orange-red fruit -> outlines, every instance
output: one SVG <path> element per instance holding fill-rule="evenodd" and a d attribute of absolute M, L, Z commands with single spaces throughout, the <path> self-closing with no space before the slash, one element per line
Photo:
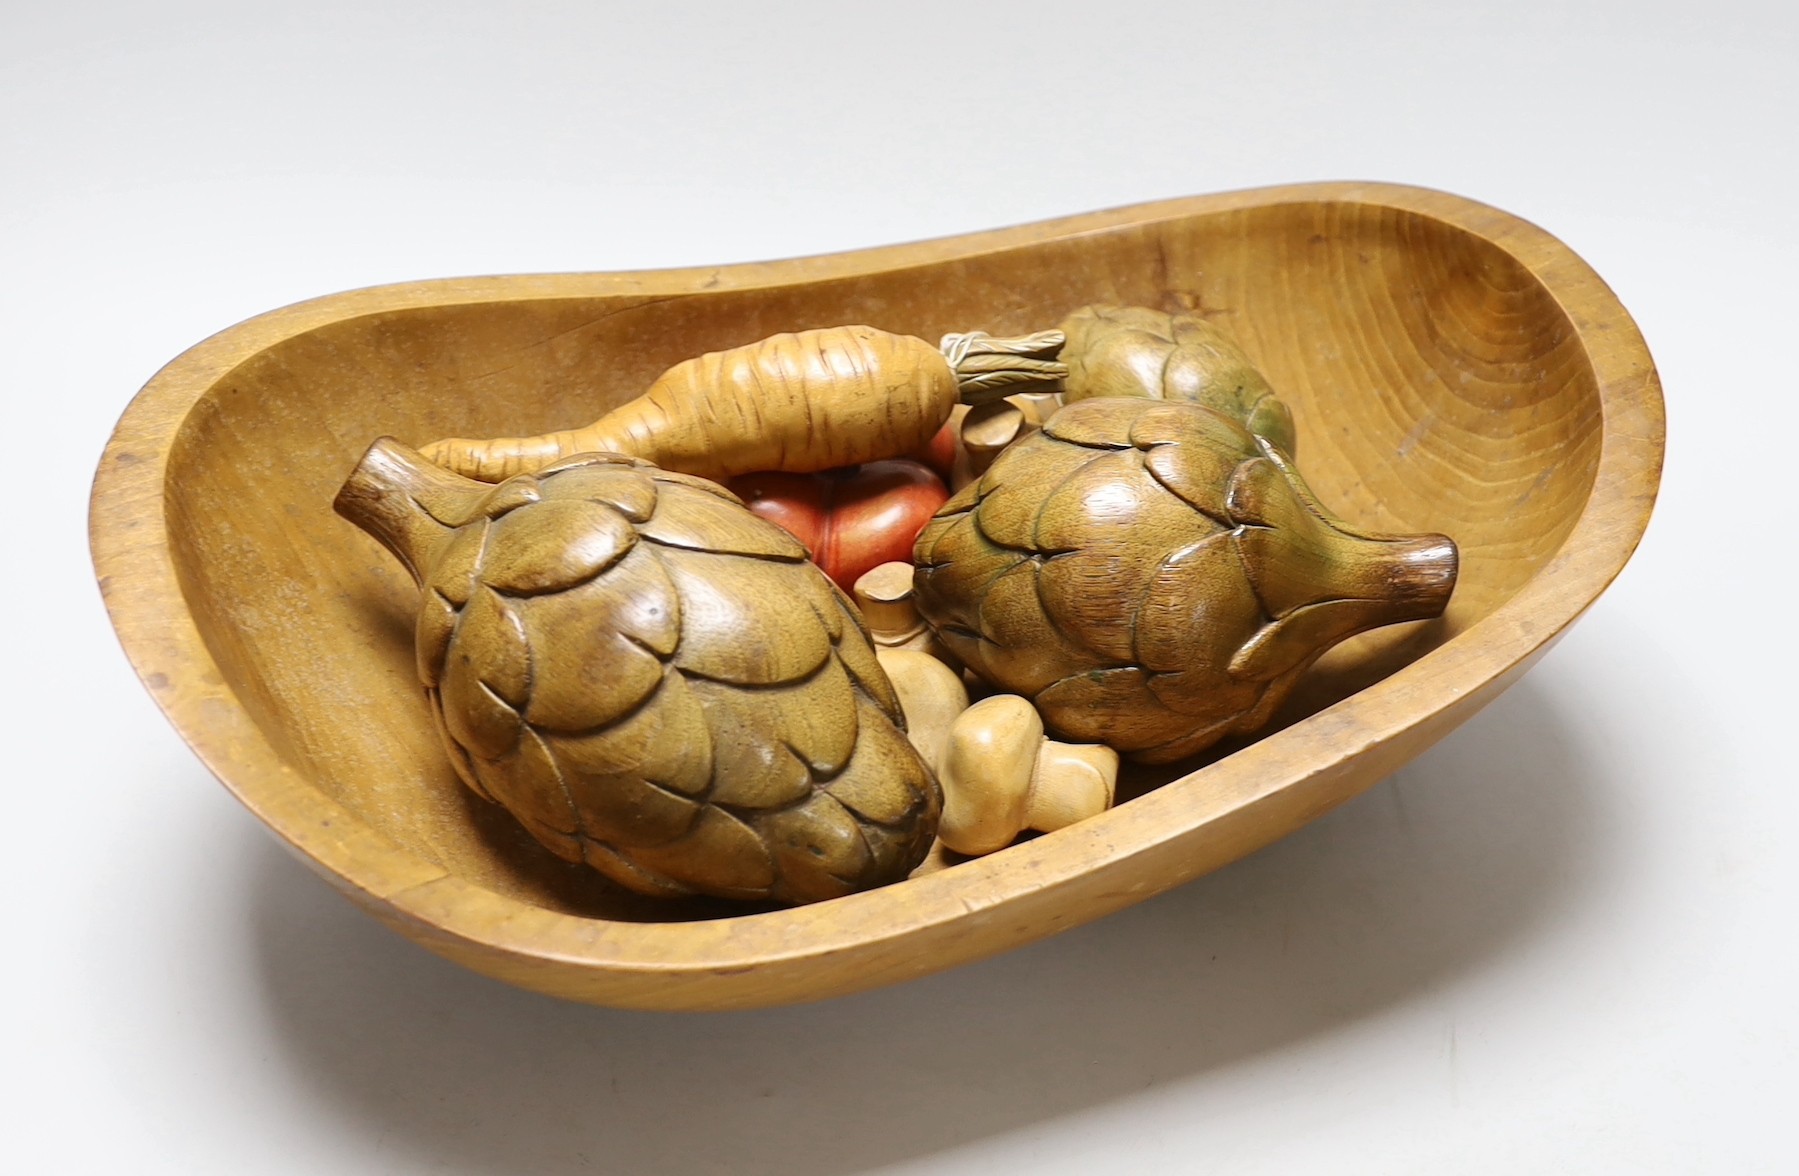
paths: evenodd
<path fill-rule="evenodd" d="M 960 416 L 952 416 L 934 435 L 926 447 L 913 456 L 935 471 L 947 484 L 952 475 L 957 455 Z"/>
<path fill-rule="evenodd" d="M 727 484 L 754 513 L 784 528 L 808 548 L 814 561 L 846 592 L 863 573 L 883 563 L 898 560 L 910 562 L 917 535 L 949 496 L 943 480 L 916 460 L 894 459 L 812 474 L 765 472 L 736 477 Z"/>

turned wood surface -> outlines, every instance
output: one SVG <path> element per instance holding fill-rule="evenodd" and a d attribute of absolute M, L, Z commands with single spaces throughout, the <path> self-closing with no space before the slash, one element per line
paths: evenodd
<path fill-rule="evenodd" d="M 938 838 L 949 850 L 968 855 L 986 855 L 1005 848 L 1024 830 L 1053 832 L 1104 812 L 1115 798 L 1119 759 L 1117 751 L 1097 744 L 1071 745 L 1047 739 L 1042 719 L 1030 701 L 1017 695 L 998 693 L 962 710 L 947 725 L 939 753 L 932 759 L 942 784 L 943 806 Z"/>
<path fill-rule="evenodd" d="M 853 586 L 853 597 L 863 615 L 871 638 L 879 651 L 894 649 L 923 652 L 948 664 L 955 662 L 918 613 L 914 596 L 914 568 L 909 557 L 878 565 L 859 577 Z"/>
<path fill-rule="evenodd" d="M 1371 785 L 1465 720 L 1534 661 L 1616 576 L 1643 533 L 1658 485 L 1664 420 L 1654 367 L 1633 322 L 1592 269 L 1550 235 L 1510 215 L 1451 195 L 1381 184 L 1320 184 L 1181 199 L 956 238 L 797 261 L 692 270 L 437 281 L 357 291 L 278 310 L 216 335 L 169 363 L 129 406 L 99 464 L 90 519 L 96 570 L 124 648 L 154 697 L 213 772 L 305 861 L 388 925 L 464 965 L 529 988 L 599 1004 L 678 1009 L 745 1007 L 813 999 L 894 982 L 1001 951 L 1112 911 L 1249 853 Z M 1371 531 L 1450 533 L 1461 548 L 1460 582 L 1444 618 L 1356 637 L 1327 655 L 1299 685 L 1266 736 L 1199 761 L 1125 773 L 1117 807 L 1069 828 L 893 885 L 803 908 L 730 917 L 716 900 L 646 900 L 558 859 L 456 781 L 415 680 L 415 589 L 396 562 L 330 511 L 339 483 L 373 436 L 520 435 L 573 427 L 634 396 L 677 361 L 778 333 L 859 320 L 927 339 L 958 328 L 1028 333 L 1093 303 L 1149 306 L 1220 321 L 1295 414 L 1307 482 L 1348 522 Z"/>
<path fill-rule="evenodd" d="M 935 773 L 939 770 L 942 752 L 952 724 L 969 707 L 969 695 L 960 673 L 931 653 L 914 649 L 876 647 L 876 657 L 898 696 L 906 721 L 907 736 L 923 760 Z"/>

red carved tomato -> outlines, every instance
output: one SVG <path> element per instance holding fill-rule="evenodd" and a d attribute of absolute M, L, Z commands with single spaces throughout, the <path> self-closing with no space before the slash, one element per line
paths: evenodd
<path fill-rule="evenodd" d="M 882 563 L 898 560 L 909 562 L 918 532 L 949 496 L 943 481 L 924 465 L 906 458 L 873 462 L 847 469 L 808 474 L 772 472 L 742 475 L 727 484 L 757 514 L 782 526 L 807 546 L 815 562 L 847 592 L 864 572 Z"/>
<path fill-rule="evenodd" d="M 957 456 L 961 421 L 964 413 L 954 412 L 923 450 L 914 456 L 937 473 L 947 484 L 952 478 Z"/>

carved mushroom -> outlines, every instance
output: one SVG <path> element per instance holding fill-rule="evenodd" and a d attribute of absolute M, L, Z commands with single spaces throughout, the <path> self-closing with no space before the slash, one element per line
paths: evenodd
<path fill-rule="evenodd" d="M 876 657 L 898 696 L 905 719 L 908 737 L 927 765 L 936 771 L 953 722 L 969 707 L 969 697 L 960 675 L 932 654 L 914 649 L 884 648 L 876 646 Z"/>
<path fill-rule="evenodd" d="M 962 444 L 967 453 L 970 472 L 974 477 L 983 474 L 1005 447 L 1026 436 L 1032 431 L 1022 410 L 1008 400 L 1000 400 L 971 408 L 964 418 L 961 431 Z"/>
<path fill-rule="evenodd" d="M 1106 746 L 1065 744 L 1045 738 L 1043 721 L 1028 701 L 1016 695 L 994 695 L 964 710 L 951 726 L 937 766 L 945 800 L 937 834 L 945 846 L 964 855 L 984 855 L 1006 847 L 1025 829 L 1049 833 L 1104 811 L 1113 803 L 1119 762 L 1119 754 Z"/>
<path fill-rule="evenodd" d="M 877 649 L 896 649 L 917 650 L 952 665 L 958 665 L 920 615 L 914 599 L 913 566 L 909 561 L 891 561 L 871 569 L 858 578 L 853 587 L 853 596 L 862 614 L 871 638 Z"/>

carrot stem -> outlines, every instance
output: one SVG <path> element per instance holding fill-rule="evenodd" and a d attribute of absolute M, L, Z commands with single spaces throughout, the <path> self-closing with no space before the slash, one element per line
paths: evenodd
<path fill-rule="evenodd" d="M 1048 330 L 1017 337 L 996 337 L 980 331 L 944 335 L 939 347 L 956 374 L 961 402 L 976 406 L 1019 393 L 1060 391 L 1069 369 L 1057 359 L 1067 339 L 1061 330 Z"/>

